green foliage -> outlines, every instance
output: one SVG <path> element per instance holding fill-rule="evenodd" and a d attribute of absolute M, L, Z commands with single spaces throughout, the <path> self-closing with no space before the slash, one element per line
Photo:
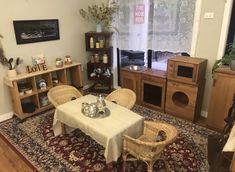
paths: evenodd
<path fill-rule="evenodd" d="M 81 9 L 79 11 L 80 15 L 85 19 L 93 21 L 97 24 L 101 24 L 105 27 L 110 27 L 111 25 L 114 20 L 114 15 L 118 10 L 118 5 L 115 3 L 110 4 L 110 6 L 107 4 L 102 3 L 101 6 L 97 5 L 92 5 L 87 7 L 89 8 L 87 10 Z"/>
<path fill-rule="evenodd" d="M 212 69 L 212 73 L 218 68 L 222 65 L 229 65 L 231 62 L 231 60 L 235 60 L 235 43 L 233 44 L 231 46 L 231 44 L 227 46 L 227 49 L 224 56 L 223 55 L 222 59 L 216 60 L 214 64 Z"/>

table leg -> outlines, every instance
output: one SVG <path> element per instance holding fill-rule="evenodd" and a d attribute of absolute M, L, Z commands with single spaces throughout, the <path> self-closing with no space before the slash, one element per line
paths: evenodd
<path fill-rule="evenodd" d="M 66 134 L 65 124 L 61 122 L 61 124 L 62 134 Z"/>
<path fill-rule="evenodd" d="M 230 167 L 230 171 L 235 172 L 235 153 L 233 153 L 233 156 Z"/>
<path fill-rule="evenodd" d="M 113 171 L 113 162 L 111 162 L 107 164 L 108 167 L 108 171 L 111 172 Z"/>

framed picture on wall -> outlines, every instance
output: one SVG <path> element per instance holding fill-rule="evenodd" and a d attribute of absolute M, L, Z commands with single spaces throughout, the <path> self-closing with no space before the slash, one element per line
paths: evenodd
<path fill-rule="evenodd" d="M 23 44 L 37 42 L 54 40 L 58 40 L 60 39 L 59 30 L 59 24 L 58 19 L 50 19 L 46 20 L 17 20 L 13 21 L 14 28 L 16 40 L 17 44 Z"/>

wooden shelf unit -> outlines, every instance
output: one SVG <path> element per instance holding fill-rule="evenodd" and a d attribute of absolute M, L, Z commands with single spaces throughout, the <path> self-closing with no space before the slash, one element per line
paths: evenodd
<path fill-rule="evenodd" d="M 46 106 L 42 106 L 40 102 L 40 96 L 42 95 L 46 95 L 50 88 L 57 85 L 66 84 L 75 86 L 80 91 L 82 92 L 83 85 L 82 74 L 82 70 L 81 63 L 78 63 L 74 62 L 74 63 L 70 65 L 66 65 L 60 68 L 53 67 L 49 67 L 46 71 L 40 71 L 32 73 L 30 73 L 20 74 L 15 77 L 4 77 L 4 83 L 9 87 L 13 108 L 15 115 L 22 119 L 33 115 L 49 109 L 53 107 L 52 104 L 50 104 Z M 32 87 L 32 93 L 26 94 L 28 93 L 24 93 L 24 95 L 20 95 L 18 87 L 18 83 L 21 81 L 26 81 L 30 83 Z M 32 113 L 27 113 L 23 112 L 22 106 L 22 102 L 31 102 L 35 104 L 36 106 L 36 110 Z M 37 81 L 40 79 L 45 79 L 45 80 L 47 84 L 47 88 L 45 89 L 41 89 L 37 87 Z M 58 79 L 59 83 L 55 85 L 52 81 L 55 76 Z"/>
<path fill-rule="evenodd" d="M 110 45 L 111 37 L 113 33 L 111 32 L 94 32 L 93 31 L 85 33 L 85 37 L 86 51 L 92 53 L 94 56 L 94 54 L 98 54 L 100 59 L 99 62 L 90 63 L 92 62 L 90 60 L 87 64 L 87 68 L 88 80 L 90 80 L 94 83 L 92 87 L 91 86 L 90 91 L 95 92 L 104 92 L 108 93 L 112 91 L 113 87 L 113 76 L 112 71 L 113 57 L 113 49 Z M 94 73 L 94 70 L 98 68 L 102 69 L 102 73 L 98 76 L 91 76 L 91 73 Z M 104 54 L 107 54 L 108 58 L 108 63 L 103 63 L 103 62 L 102 58 Z M 112 75 L 108 77 L 104 76 L 103 77 L 104 72 L 108 69 Z M 96 48 L 96 44 L 97 42 L 100 46 L 100 40 L 104 41 L 103 42 L 103 47 L 101 48 Z M 90 38 L 92 37 L 94 41 L 94 48 L 90 48 Z M 104 85 L 103 90 L 102 87 L 96 90 L 96 86 L 99 85 Z"/>

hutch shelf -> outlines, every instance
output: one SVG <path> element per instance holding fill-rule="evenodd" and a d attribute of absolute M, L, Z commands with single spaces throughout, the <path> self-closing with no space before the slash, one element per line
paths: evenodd
<path fill-rule="evenodd" d="M 85 35 L 86 51 L 89 52 L 90 58 L 88 63 L 87 64 L 87 70 L 88 80 L 92 81 L 93 85 L 90 87 L 90 91 L 95 92 L 104 92 L 108 93 L 112 91 L 113 85 L 112 63 L 113 48 L 110 45 L 111 38 L 112 34 L 112 32 L 86 32 Z"/>

